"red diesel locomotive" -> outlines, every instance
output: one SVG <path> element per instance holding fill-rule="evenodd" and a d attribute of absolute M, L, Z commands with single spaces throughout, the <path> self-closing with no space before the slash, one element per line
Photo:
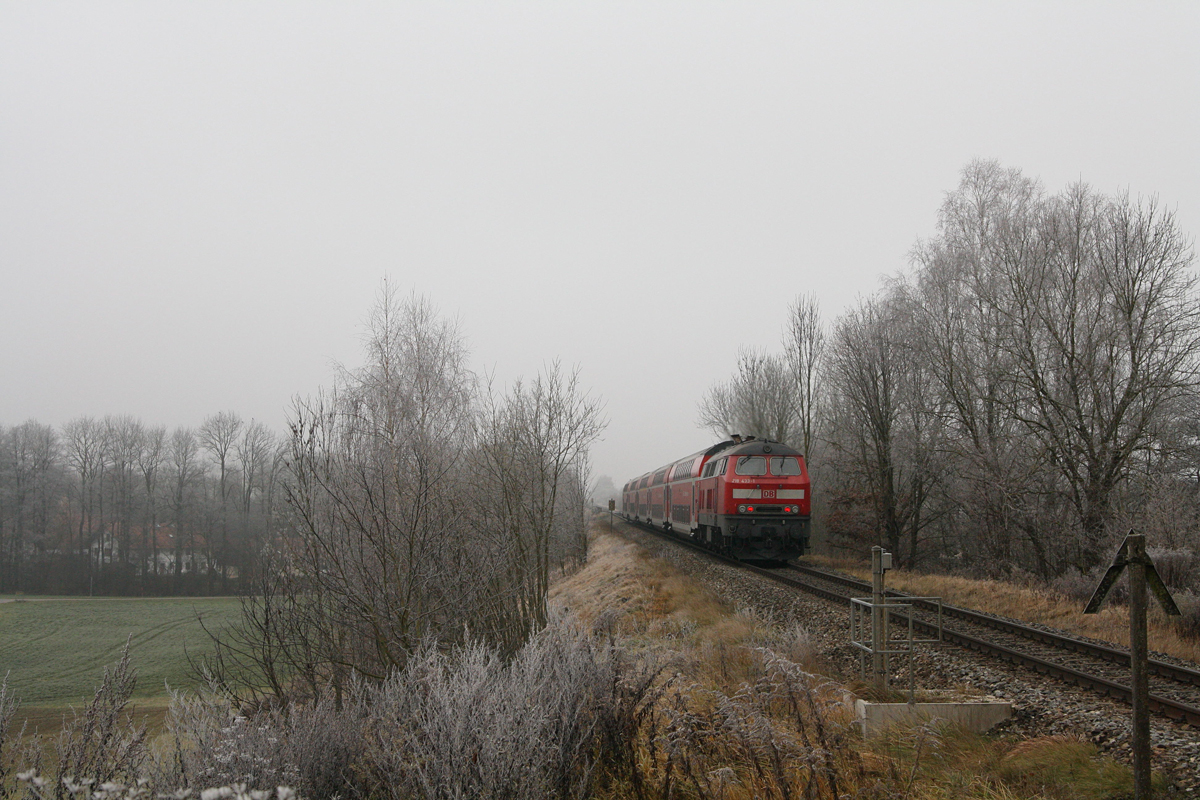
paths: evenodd
<path fill-rule="evenodd" d="M 810 524 L 810 478 L 801 454 L 775 441 L 735 437 L 627 482 L 622 491 L 622 516 L 632 521 L 652 525 L 741 559 L 785 561 L 802 555 L 808 547 Z"/>

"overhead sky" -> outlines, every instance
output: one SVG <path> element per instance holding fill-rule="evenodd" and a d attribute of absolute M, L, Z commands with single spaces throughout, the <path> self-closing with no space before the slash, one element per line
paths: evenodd
<path fill-rule="evenodd" d="M 739 346 L 776 347 L 788 304 L 800 293 L 816 294 L 829 320 L 905 266 L 915 241 L 935 234 L 937 207 L 973 157 L 995 158 L 1057 189 L 1080 179 L 1105 192 L 1156 193 L 1193 237 L 1200 229 L 1200 3 L 896 3 L 590 2 L 266 3 L 219 3 L 0 3 L 0 425 L 32 418 L 57 425 L 79 415 L 132 414 L 150 423 L 193 425 L 225 408 L 283 429 L 290 399 L 330 383 L 333 362 L 357 363 L 364 319 L 384 276 L 460 320 L 476 365 L 504 383 L 559 359 L 605 400 L 609 427 L 594 451 L 595 472 L 623 480 L 712 443 L 694 420 L 705 388 L 730 374 Z"/>

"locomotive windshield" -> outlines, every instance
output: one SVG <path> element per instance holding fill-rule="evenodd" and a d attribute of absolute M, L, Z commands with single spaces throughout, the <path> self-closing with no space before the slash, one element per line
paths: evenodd
<path fill-rule="evenodd" d="M 801 475 L 800 465 L 798 459 L 794 457 L 772 457 L 770 460 L 770 466 L 771 474 L 778 476 L 797 476 Z"/>
<path fill-rule="evenodd" d="M 743 456 L 738 459 L 735 470 L 736 475 L 755 476 L 767 475 L 767 462 L 765 457 L 761 456 Z"/>

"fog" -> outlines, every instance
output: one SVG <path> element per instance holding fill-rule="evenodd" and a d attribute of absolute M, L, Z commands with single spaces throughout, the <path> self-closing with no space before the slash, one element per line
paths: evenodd
<path fill-rule="evenodd" d="M 459 319 L 478 367 L 502 386 L 559 358 L 605 399 L 609 428 L 593 454 L 595 472 L 623 480 L 711 443 L 694 421 L 706 387 L 730 374 L 739 346 L 776 347 L 788 304 L 800 293 L 814 293 L 828 319 L 905 267 L 916 240 L 936 234 L 938 204 L 971 158 L 993 158 L 1039 178 L 1053 191 L 1081 179 L 1103 191 L 1158 195 L 1193 236 L 1200 228 L 1200 11 L 1193 4 L 694 4 L 579 4 L 11 3 L 0 6 L 0 425 L 34 418 L 56 426 L 78 415 L 132 414 L 153 423 L 194 425 L 223 408 L 282 429 L 290 400 L 331 382 L 334 362 L 356 363 L 364 319 L 384 277 Z"/>

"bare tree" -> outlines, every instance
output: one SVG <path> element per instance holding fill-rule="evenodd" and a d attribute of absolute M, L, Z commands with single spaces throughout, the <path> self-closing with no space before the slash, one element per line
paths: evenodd
<path fill-rule="evenodd" d="M 144 428 L 140 421 L 128 415 L 105 416 L 104 423 L 108 469 L 107 480 L 110 500 L 109 505 L 112 516 L 111 528 L 107 531 L 108 563 L 112 572 L 110 590 L 129 590 L 128 572 L 131 559 L 131 539 L 134 522 L 137 515 L 135 508 L 135 471 L 138 467 L 144 442 Z M 102 539 L 102 553 L 105 546 Z"/>
<path fill-rule="evenodd" d="M 222 592 L 228 591 L 229 533 L 228 499 L 230 487 L 228 471 L 231 464 L 231 458 L 243 425 L 241 418 L 235 412 L 227 411 L 212 415 L 205 419 L 198 431 L 199 442 L 211 454 L 218 466 L 220 521 L 220 553 L 219 557 Z"/>
<path fill-rule="evenodd" d="M 1113 523 L 1156 496 L 1170 498 L 1174 480 L 1199 471 L 1187 465 L 1193 448 L 1186 423 L 1197 403 L 1197 355 L 1200 351 L 1200 305 L 1190 268 L 1194 254 L 1172 215 L 1150 201 L 1104 197 L 1080 185 L 1047 197 L 1038 183 L 991 161 L 968 164 L 959 186 L 943 203 L 937 237 L 916 246 L 913 281 L 895 280 L 875 298 L 839 321 L 827 381 L 838 393 L 831 401 L 830 460 L 841 468 L 831 487 L 842 500 L 858 496 L 882 512 L 873 515 L 890 547 L 899 522 L 912 534 L 939 519 L 940 550 L 1003 569 L 1016 566 L 1052 576 L 1069 567 L 1087 571 L 1097 563 Z M 888 480 L 900 468 L 909 476 L 904 481 Z"/>
<path fill-rule="evenodd" d="M 906 341 L 912 334 L 911 310 L 902 296 L 865 300 L 837 321 L 829 358 L 831 437 L 829 456 L 834 463 L 834 474 L 840 473 L 841 485 L 831 489 L 835 502 L 866 500 L 871 506 L 871 527 L 875 540 L 891 551 L 900 555 L 902 539 L 907 532 L 909 563 L 917 559 L 919 531 L 930 521 L 924 514 L 933 476 L 925 455 L 929 449 L 928 437 L 932 430 L 922 390 L 923 377 Z"/>
<path fill-rule="evenodd" d="M 825 332 L 821 319 L 819 303 L 813 294 L 796 297 L 790 308 L 783 338 L 784 355 L 790 374 L 789 386 L 794 402 L 794 416 L 798 430 L 795 436 L 795 443 L 807 459 L 817 439 L 817 417 L 820 406 L 822 382 L 821 375 L 826 346 Z"/>
<path fill-rule="evenodd" d="M 463 516 L 470 508 L 464 501 L 463 462 L 472 441 L 475 380 L 465 363 L 466 349 L 456 325 L 439 319 L 428 301 L 414 297 L 402 302 L 385 286 L 370 318 L 366 365 L 357 371 L 344 370 L 339 386 L 329 395 L 295 405 L 286 488 L 289 524 L 300 544 L 298 567 L 310 583 L 308 590 L 318 599 L 333 669 L 345 667 L 379 679 L 401 663 L 423 638 L 442 627 L 460 626 L 471 587 L 461 564 Z"/>
<path fill-rule="evenodd" d="M 1041 572 L 1048 571 L 1051 558 L 1046 537 L 1057 535 L 1062 522 L 1048 505 L 1052 480 L 1045 468 L 1046 461 L 1039 445 L 1026 437 L 1023 425 L 1011 413 L 1022 395 L 1013 379 L 1017 368 L 1006 344 L 1010 335 L 1009 300 L 1000 265 L 1004 256 L 1001 242 L 1006 230 L 1027 225 L 1045 198 L 1037 182 L 991 161 L 974 161 L 965 168 L 960 186 L 948 195 L 939 214 L 939 236 L 914 248 L 916 348 L 940 397 L 941 421 L 946 432 L 942 445 L 946 472 L 955 477 L 945 485 L 959 512 L 954 541 L 943 548 L 952 552 L 980 552 L 984 563 L 1007 566 L 1022 555 L 1015 548 L 1022 545 L 1031 551 Z"/>
<path fill-rule="evenodd" d="M 187 565 L 193 573 L 198 570 L 194 551 L 196 492 L 196 484 L 203 474 L 203 467 L 200 460 L 200 447 L 194 431 L 186 427 L 177 427 L 171 435 L 168 447 L 168 462 L 170 469 L 170 503 L 174 542 L 172 563 L 174 592 L 178 594 L 182 592 L 183 574 Z"/>
<path fill-rule="evenodd" d="M 586 554 L 580 549 L 589 471 L 586 452 L 605 427 L 600 402 L 580 389 L 578 371 L 565 373 L 556 362 L 529 384 L 519 382 L 502 398 L 490 397 L 478 455 L 481 482 L 493 489 L 485 505 L 492 513 L 478 517 L 488 530 L 503 532 L 495 555 L 506 571 L 492 576 L 501 582 L 490 592 L 497 600 L 488 627 L 508 653 L 546 623 L 546 598 L 552 566 Z"/>
<path fill-rule="evenodd" d="M 342 370 L 334 390 L 295 403 L 282 486 L 285 495 L 286 549 L 267 549 L 276 566 L 257 575 L 257 593 L 244 605 L 244 624 L 221 635 L 214 667 L 242 688 L 270 685 L 274 693 L 340 694 L 352 674 L 378 681 L 402 667 L 423 644 L 486 641 L 512 654 L 531 632 L 547 623 L 546 596 L 551 570 L 581 555 L 587 479 L 586 449 L 600 431 L 599 402 L 580 390 L 578 373 L 565 373 L 556 363 L 536 379 L 483 403 L 460 331 L 419 297 L 401 300 L 385 285 L 370 317 L 364 366 Z"/>
<path fill-rule="evenodd" d="M 158 500 L 159 474 L 167 454 L 168 441 L 165 426 L 156 426 L 144 430 L 142 447 L 139 449 L 138 464 L 144 496 L 144 512 L 142 528 L 142 542 L 140 564 L 140 572 L 143 577 L 151 570 L 156 576 L 159 571 L 158 536 Z"/>
<path fill-rule="evenodd" d="M 0 536 L 0 585 L 6 591 L 25 589 L 23 571 L 31 550 L 45 547 L 48 541 L 51 518 L 54 512 L 54 485 L 59 456 L 59 439 L 52 427 L 30 420 L 5 432 L 0 429 L 0 475 L 5 481 L 0 510 L 0 526 L 4 525 L 3 517 L 8 516 L 9 536 Z"/>
<path fill-rule="evenodd" d="M 64 437 L 68 462 L 74 470 L 78 479 L 79 493 L 78 542 L 79 552 L 86 556 L 89 595 L 94 591 L 94 577 L 96 569 L 93 547 L 97 535 L 96 524 L 96 503 L 100 481 L 105 471 L 105 433 L 103 425 L 90 417 L 82 417 L 69 421 L 64 427 Z"/>
<path fill-rule="evenodd" d="M 241 478 L 240 497 L 240 512 L 246 520 L 251 516 L 252 502 L 256 491 L 262 496 L 265 492 L 265 484 L 269 480 L 271 464 L 276 448 L 275 438 L 271 431 L 262 423 L 252 420 L 244 429 L 234 448 Z"/>
<path fill-rule="evenodd" d="M 1171 213 L 1161 210 L 1155 200 L 1136 203 L 1126 196 L 1109 201 L 1083 186 L 1075 186 L 1051 203 L 1038 221 L 1041 230 L 1010 236 L 1002 265 L 1012 298 L 1012 339 L 1006 343 L 1017 368 L 1016 377 L 1028 403 L 1015 407 L 1014 414 L 1049 453 L 1079 519 L 1083 537 L 1073 563 L 1085 571 L 1100 562 L 1115 489 L 1128 472 L 1135 452 L 1152 445 L 1150 437 L 1160 416 L 1175 400 L 1196 389 L 1200 331 L 1200 309 L 1190 268 L 1194 254 Z"/>
<path fill-rule="evenodd" d="M 796 397 L 793 376 L 784 358 L 753 349 L 743 349 L 739 354 L 733 378 L 712 386 L 699 405 L 699 424 L 723 438 L 735 433 L 795 444 L 803 434 L 798 423 Z"/>

